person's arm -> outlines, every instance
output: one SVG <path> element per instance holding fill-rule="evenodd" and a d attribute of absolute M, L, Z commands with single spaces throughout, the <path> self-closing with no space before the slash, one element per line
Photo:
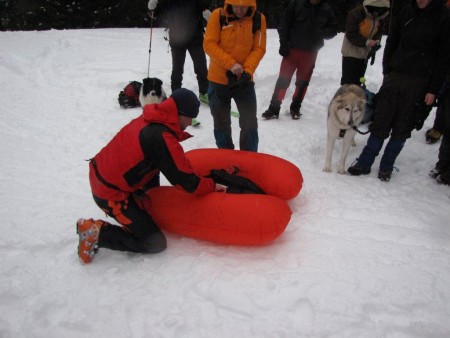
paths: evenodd
<path fill-rule="evenodd" d="M 326 13 L 328 17 L 328 19 L 326 23 L 323 27 L 320 27 L 319 31 L 321 38 L 328 40 L 332 38 L 337 35 L 337 25 L 338 25 L 336 16 L 332 7 L 327 4 L 326 5 L 326 9 L 327 7 Z"/>
<path fill-rule="evenodd" d="M 362 15 L 364 11 L 361 7 L 357 7 L 349 12 L 346 18 L 345 29 L 345 36 L 354 46 L 359 47 L 366 47 L 367 39 L 359 33 L 359 26 L 360 22 L 364 20 L 366 14 Z"/>
<path fill-rule="evenodd" d="M 294 1 L 290 1 L 280 21 L 279 25 L 277 29 L 279 37 L 280 44 L 280 48 L 285 46 L 290 49 L 289 42 L 289 30 L 292 29 L 293 16 L 295 13 L 295 3 Z"/>
<path fill-rule="evenodd" d="M 260 30 L 259 30 L 254 33 L 252 50 L 251 51 L 245 60 L 243 67 L 244 72 L 248 73 L 252 78 L 255 71 L 266 52 L 266 43 L 267 39 L 266 26 L 266 20 L 265 16 L 261 13 L 261 26 Z"/>
<path fill-rule="evenodd" d="M 236 60 L 229 54 L 224 51 L 220 46 L 220 36 L 221 32 L 220 17 L 221 9 L 214 10 L 209 19 L 206 29 L 204 37 L 204 44 L 203 44 L 205 53 L 213 60 L 224 68 L 226 69 L 230 69 L 236 64 Z"/>

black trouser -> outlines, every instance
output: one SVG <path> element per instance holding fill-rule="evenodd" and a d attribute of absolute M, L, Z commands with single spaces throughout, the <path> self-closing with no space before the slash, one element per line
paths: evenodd
<path fill-rule="evenodd" d="M 450 93 L 446 93 L 448 94 L 441 104 L 442 114 L 443 137 L 441 143 L 439 150 L 438 158 L 438 162 L 436 164 L 436 169 L 440 170 L 446 182 L 450 182 Z"/>
<path fill-rule="evenodd" d="M 351 57 L 342 57 L 342 70 L 341 85 L 350 84 L 361 85 L 360 79 L 364 76 L 366 71 L 367 65 L 364 59 L 360 59 Z"/>
<path fill-rule="evenodd" d="M 182 84 L 184 68 L 186 56 L 186 52 L 189 52 L 193 63 L 195 73 L 197 78 L 199 90 L 200 94 L 206 94 L 208 89 L 207 71 L 207 62 L 205 53 L 203 49 L 203 45 L 201 44 L 199 45 L 189 46 L 186 48 L 171 48 L 172 58 L 172 63 L 171 86 L 172 92 L 177 89 L 181 88 Z"/>
<path fill-rule="evenodd" d="M 109 201 L 93 196 L 96 203 L 106 214 L 113 218 L 123 226 L 118 226 L 105 222 L 100 231 L 98 246 L 114 250 L 123 251 L 128 251 L 140 253 L 155 253 L 163 251 L 167 246 L 165 237 L 150 215 L 137 204 L 132 194 L 129 198 L 123 201 Z"/>

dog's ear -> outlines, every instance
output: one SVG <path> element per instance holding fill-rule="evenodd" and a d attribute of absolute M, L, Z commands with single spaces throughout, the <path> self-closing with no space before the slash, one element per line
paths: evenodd
<path fill-rule="evenodd" d="M 161 87 L 163 83 L 162 80 L 158 79 L 160 78 L 155 78 L 157 85 L 158 83 Z"/>

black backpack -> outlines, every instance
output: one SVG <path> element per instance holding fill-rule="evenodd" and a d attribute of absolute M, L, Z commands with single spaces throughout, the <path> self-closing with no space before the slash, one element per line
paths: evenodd
<path fill-rule="evenodd" d="M 140 107 L 139 96 L 142 83 L 141 83 L 137 81 L 131 81 L 119 94 L 118 99 L 119 105 L 123 108 L 129 108 Z"/>
<path fill-rule="evenodd" d="M 261 189 L 253 182 L 250 179 L 237 175 L 239 169 L 235 166 L 230 168 L 224 169 L 214 169 L 210 171 L 209 177 L 213 179 L 215 183 L 221 184 L 228 187 L 227 193 L 240 194 L 265 194 L 265 192 Z"/>

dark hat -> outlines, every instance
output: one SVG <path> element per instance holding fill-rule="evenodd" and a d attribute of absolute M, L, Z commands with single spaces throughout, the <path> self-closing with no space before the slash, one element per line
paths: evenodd
<path fill-rule="evenodd" d="M 184 116 L 191 118 L 196 118 L 199 112 L 199 108 L 200 104 L 199 100 L 193 92 L 185 88 L 181 88 L 174 91 L 171 96 L 174 100 L 177 106 L 178 110 L 178 114 Z"/>

